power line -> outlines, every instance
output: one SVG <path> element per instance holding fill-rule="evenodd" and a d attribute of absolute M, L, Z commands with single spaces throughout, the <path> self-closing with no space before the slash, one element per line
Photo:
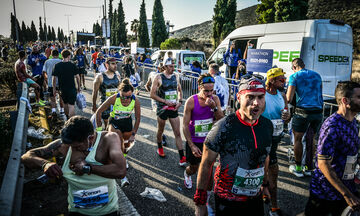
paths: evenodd
<path fill-rule="evenodd" d="M 54 1 L 50 0 L 45 0 L 48 2 L 60 5 L 68 6 L 72 7 L 85 8 L 101 8 L 101 6 L 86 6 L 76 5 L 64 3 Z"/>

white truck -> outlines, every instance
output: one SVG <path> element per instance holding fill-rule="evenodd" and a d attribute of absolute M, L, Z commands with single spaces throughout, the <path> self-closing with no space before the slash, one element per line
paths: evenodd
<path fill-rule="evenodd" d="M 223 56 L 229 47 L 232 41 L 235 41 L 236 47 L 244 51 L 248 40 L 251 40 L 255 49 L 273 49 L 273 65 L 284 69 L 288 78 L 293 72 L 291 69 L 291 61 L 295 58 L 299 57 L 303 59 L 307 69 L 313 70 L 317 72 L 321 75 L 323 83 L 323 94 L 333 96 L 335 87 L 339 81 L 350 80 L 352 68 L 353 40 L 352 28 L 348 25 L 336 20 L 304 20 L 298 21 L 277 23 L 253 25 L 241 27 L 233 31 L 223 40 L 210 57 L 208 61 L 212 61 L 218 63 L 224 77 L 227 67 L 223 62 Z"/>

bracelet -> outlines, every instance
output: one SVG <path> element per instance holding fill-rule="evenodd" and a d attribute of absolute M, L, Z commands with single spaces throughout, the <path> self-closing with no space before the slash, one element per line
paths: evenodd
<path fill-rule="evenodd" d="M 132 136 L 136 136 L 134 135 L 137 133 L 133 132 L 131 134 Z"/>
<path fill-rule="evenodd" d="M 43 163 L 41 167 L 42 170 L 44 171 L 45 166 L 49 163 L 51 162 L 48 161 L 44 163 Z"/>
<path fill-rule="evenodd" d="M 205 205 L 207 200 L 207 191 L 200 189 L 196 189 L 196 191 L 194 195 L 194 201 L 196 205 Z"/>

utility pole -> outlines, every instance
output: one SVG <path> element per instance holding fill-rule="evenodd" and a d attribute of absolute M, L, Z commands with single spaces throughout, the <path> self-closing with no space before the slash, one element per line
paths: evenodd
<path fill-rule="evenodd" d="M 104 0 L 104 13 L 105 27 L 105 41 L 107 38 L 107 24 L 106 13 L 107 15 L 106 8 L 106 0 Z"/>
<path fill-rule="evenodd" d="M 45 28 L 44 29 L 46 42 L 48 40 L 47 37 L 47 33 L 46 22 L 45 7 L 45 0 L 42 0 L 43 4 L 43 8 L 44 20 Z"/>
<path fill-rule="evenodd" d="M 68 28 L 68 36 L 70 36 L 69 25 L 69 17 L 73 15 L 69 14 L 66 14 L 63 16 L 67 16 Z"/>
<path fill-rule="evenodd" d="M 18 28 L 17 23 L 16 13 L 15 4 L 15 0 L 13 0 L 13 4 L 14 14 L 15 20 L 15 24 L 16 38 L 17 42 L 19 42 L 19 35 L 18 30 L 19 26 Z"/>

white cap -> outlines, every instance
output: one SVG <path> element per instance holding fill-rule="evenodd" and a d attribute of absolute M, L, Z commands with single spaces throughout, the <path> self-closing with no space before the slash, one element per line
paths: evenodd
<path fill-rule="evenodd" d="M 168 65 L 173 65 L 174 63 L 172 58 L 168 58 L 165 62 L 165 66 Z"/>

